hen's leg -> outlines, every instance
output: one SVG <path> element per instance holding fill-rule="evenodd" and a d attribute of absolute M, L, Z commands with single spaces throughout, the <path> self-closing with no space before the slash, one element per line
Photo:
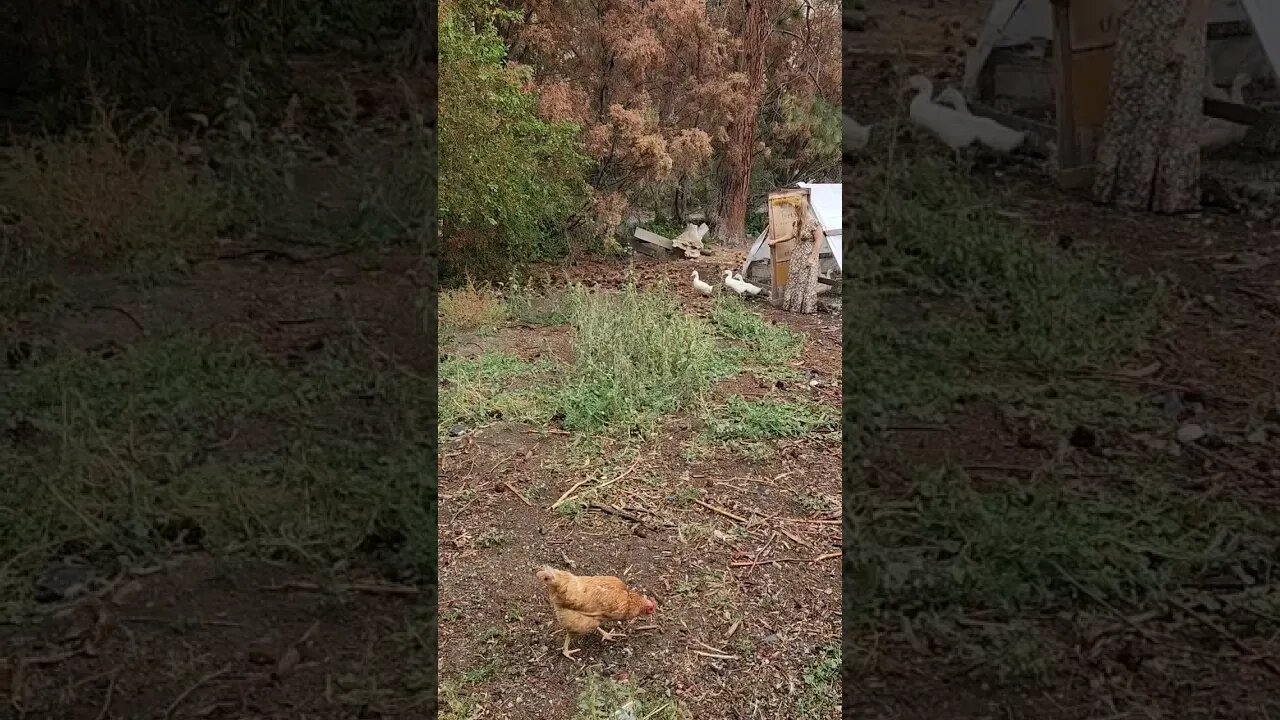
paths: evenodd
<path fill-rule="evenodd" d="M 621 637 L 626 637 L 626 635 L 619 632 L 613 632 L 607 631 L 602 628 L 597 628 L 600 633 L 601 633 L 603 641 L 611 641 L 616 638 Z"/>
<path fill-rule="evenodd" d="M 562 655 L 572 660 L 574 654 L 580 651 L 580 649 L 569 649 L 570 635 L 566 630 L 562 652 Z"/>

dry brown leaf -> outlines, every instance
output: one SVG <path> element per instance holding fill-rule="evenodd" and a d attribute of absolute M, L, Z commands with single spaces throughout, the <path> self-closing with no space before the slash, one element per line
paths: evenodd
<path fill-rule="evenodd" d="M 291 645 L 285 651 L 280 658 L 276 666 L 275 673 L 277 677 L 282 678 L 286 676 L 294 670 L 301 663 L 301 655 L 297 647 Z"/>

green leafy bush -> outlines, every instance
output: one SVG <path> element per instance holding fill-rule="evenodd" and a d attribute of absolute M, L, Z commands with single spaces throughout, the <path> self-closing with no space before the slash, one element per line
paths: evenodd
<path fill-rule="evenodd" d="M 442 3 L 440 13 L 438 132 L 440 136 L 438 210 L 447 258 L 473 262 L 486 255 L 533 257 L 562 247 L 555 238 L 586 196 L 585 173 L 588 161 L 577 152 L 579 127 L 571 124 L 543 122 L 536 114 L 537 97 L 523 89 L 528 77 L 504 63 L 506 48 L 493 23 L 507 15 L 488 0 L 462 4 Z"/>

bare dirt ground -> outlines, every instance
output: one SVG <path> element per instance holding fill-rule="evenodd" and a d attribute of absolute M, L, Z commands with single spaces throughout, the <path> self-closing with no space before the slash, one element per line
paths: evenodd
<path fill-rule="evenodd" d="M 695 411 L 666 416 L 653 436 L 643 440 L 587 437 L 556 428 L 495 420 L 442 443 L 440 458 L 440 654 L 443 713 L 449 718 L 614 718 L 618 708 L 588 700 L 602 683 L 646 698 L 634 717 L 833 718 L 840 714 L 835 682 L 840 621 L 838 578 L 840 444 L 834 432 L 808 433 L 733 446 L 699 440 L 703 425 Z M 658 602 L 657 615 L 638 621 L 621 640 L 603 644 L 598 636 L 574 640 L 583 651 L 572 660 L 562 657 L 551 610 L 534 570 L 547 563 L 581 574 L 617 574 Z M 753 301 L 749 311 L 805 337 L 804 352 L 777 382 L 744 373 L 714 385 L 707 401 L 713 407 L 733 395 L 751 402 L 794 402 L 824 406 L 834 415 L 841 396 L 839 318 L 831 315 L 796 317 Z M 569 327 L 511 324 L 495 332 L 451 343 L 441 351 L 460 358 L 503 352 L 526 360 L 574 361 Z M 659 262 L 637 259 L 633 267 L 639 288 L 678 287 L 682 313 L 706 317 L 713 301 L 696 294 L 687 282 L 691 271 L 718 278 L 713 260 Z M 581 262 L 556 279 L 615 288 L 623 285 L 627 262 Z M 581 492 L 608 484 L 569 511 L 549 509 L 562 495 L 588 479 Z"/>
<path fill-rule="evenodd" d="M 435 705 L 425 569 L 428 525 L 403 510 L 418 502 L 421 519 L 429 516 L 425 500 L 407 491 L 433 460 L 431 437 L 400 438 L 416 431 L 400 411 L 435 393 L 432 384 L 411 378 L 431 370 L 430 350 L 422 329 L 414 250 L 352 252 L 230 244 L 188 257 L 188 270 L 145 284 L 129 272 L 62 269 L 47 292 L 51 299 L 17 315 L 0 340 L 8 364 L 0 379 L 11 393 L 0 407 L 0 449 L 10 470 L 4 541 L 15 551 L 2 563 L 4 624 L 0 624 L 0 716 L 18 718 L 286 718 L 419 717 Z M 50 387 L 60 388 L 76 407 L 48 413 Z M 49 386 L 48 373 L 60 374 L 62 384 Z"/>
<path fill-rule="evenodd" d="M 1166 419 L 1154 427 L 1124 427 L 1078 407 L 1063 430 L 1035 423 L 1018 407 L 1029 400 L 966 403 L 921 426 L 884 433 L 871 446 L 868 475 L 852 491 L 875 498 L 863 519 L 915 512 L 931 502 L 904 487 L 904 475 L 917 468 L 957 467 L 965 472 L 965 496 L 993 513 L 967 524 L 944 514 L 909 524 L 925 547 L 949 521 L 978 533 L 960 540 L 971 548 L 938 552 L 943 559 L 985 550 L 968 567 L 991 569 L 1008 558 L 979 537 L 1015 528 L 1050 534 L 1010 579 L 1044 588 L 1037 602 L 926 602 L 927 610 L 881 603 L 879 619 L 845 620 L 854 629 L 845 644 L 845 717 L 916 718 L 1037 718 L 1272 717 L 1280 706 L 1274 687 L 1280 670 L 1279 617 L 1266 609 L 1275 604 L 1273 525 L 1280 484 L 1280 450 L 1272 426 L 1280 416 L 1280 228 L 1213 211 L 1189 217 L 1159 217 L 1109 210 L 1056 190 L 1047 178 L 1022 167 L 982 178 L 1004 190 L 998 212 L 1027 229 L 1030 240 L 1059 248 L 1065 257 L 1101 248 L 1131 277 L 1164 277 L 1172 297 L 1146 347 L 1118 366 L 1083 369 L 1073 376 L 1055 378 L 1057 395 L 1069 394 L 1073 382 L 1110 383 L 1133 404 L 1163 406 Z M 961 75 L 965 37 L 975 38 L 990 2 L 866 2 L 869 21 L 860 32 L 846 32 L 846 99 L 860 121 L 892 126 L 906 121 L 905 79 L 916 72 L 953 82 Z M 1112 562 L 1123 546 L 1105 517 L 1152 488 L 1175 504 L 1227 503 L 1228 514 L 1176 519 L 1151 509 L 1187 536 L 1203 532 L 1243 537 L 1258 522 L 1262 568 L 1240 555 L 1207 553 L 1176 582 L 1168 576 L 1127 597 L 1084 581 L 1059 566 L 1081 553 Z M 1026 524 L 1021 506 L 991 499 L 1022 496 L 1028 508 L 1064 486 L 1072 493 L 1060 509 Z M 1193 424 L 1209 430 L 1209 439 L 1181 444 L 1172 438 L 1177 430 Z M 1146 563 L 1156 574 L 1172 571 L 1153 542 Z M 872 179 L 866 164 L 845 169 L 857 183 Z M 1130 582 L 1120 571 L 1106 570 L 1095 578 Z M 1026 588 L 1012 583 L 1007 598 Z"/>

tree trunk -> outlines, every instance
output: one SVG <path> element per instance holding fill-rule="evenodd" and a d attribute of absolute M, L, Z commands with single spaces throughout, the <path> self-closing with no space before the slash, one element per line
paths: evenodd
<path fill-rule="evenodd" d="M 728 139 L 722 164 L 722 190 L 718 212 L 719 224 L 717 230 L 719 237 L 727 244 L 748 244 L 745 227 L 750 185 L 751 167 L 754 154 L 757 118 L 764 84 L 764 56 L 770 23 L 767 11 L 769 0 L 743 0 L 746 6 L 740 39 L 742 43 L 737 67 L 746 79 L 746 101 L 727 129 Z"/>
<path fill-rule="evenodd" d="M 1200 153 L 1196 135 L 1202 119 L 1202 102 L 1207 24 L 1210 0 L 1129 0 L 1121 15 L 1111 80 L 1110 101 L 1097 158 L 1093 194 L 1096 201 L 1122 207 L 1168 213 L 1196 210 L 1199 206 Z"/>
<path fill-rule="evenodd" d="M 678 224 L 683 225 L 685 216 L 685 190 L 683 178 L 677 178 L 673 184 L 672 207 L 672 218 Z"/>
<path fill-rule="evenodd" d="M 820 227 L 810 227 L 810 232 L 797 234 L 788 265 L 788 280 L 783 292 L 782 309 L 786 311 L 807 314 L 811 314 L 817 311 L 819 264 L 819 257 L 822 245 L 823 231 Z"/>

